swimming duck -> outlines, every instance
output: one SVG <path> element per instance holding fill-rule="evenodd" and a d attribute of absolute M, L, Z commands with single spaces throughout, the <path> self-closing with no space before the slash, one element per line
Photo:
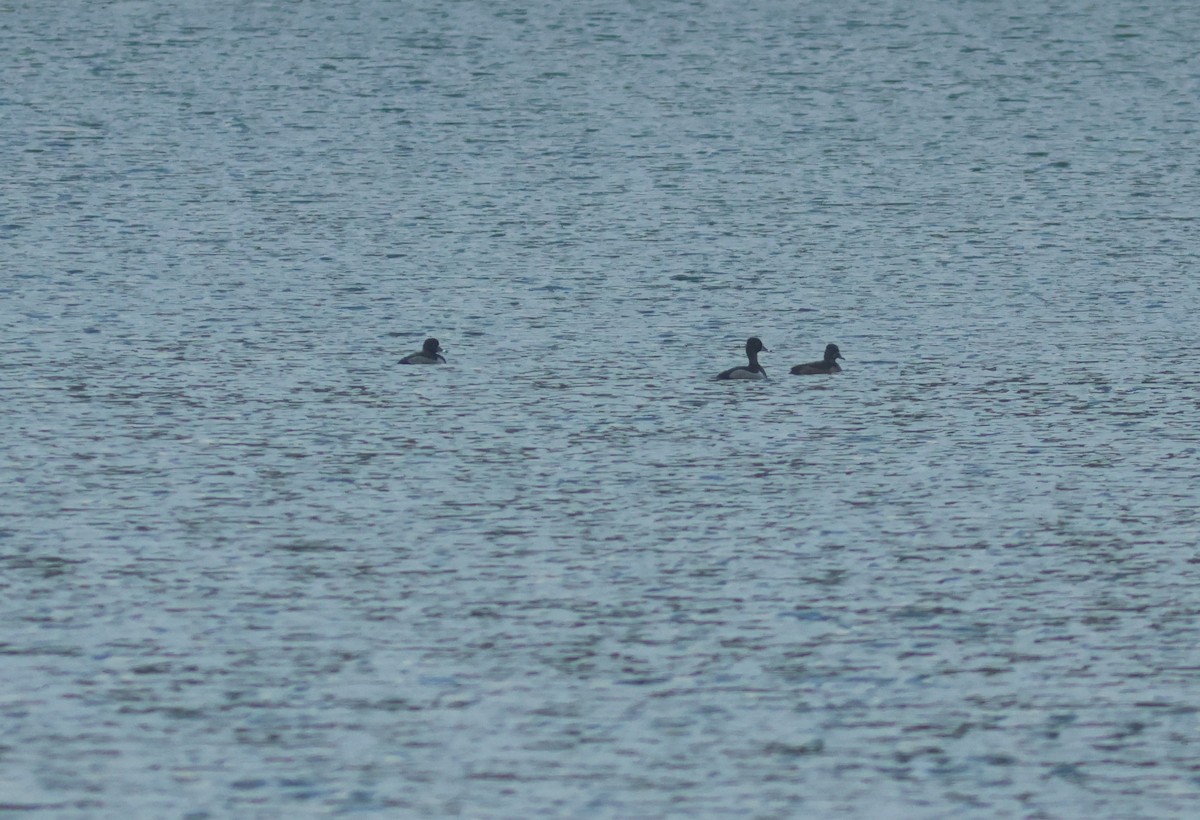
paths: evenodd
<path fill-rule="evenodd" d="M 769 352 L 758 337 L 751 337 L 746 341 L 745 349 L 750 365 L 731 368 L 720 373 L 716 378 L 724 380 L 733 379 L 766 379 L 767 375 L 764 369 L 758 362 L 757 357 L 759 352 Z"/>
<path fill-rule="evenodd" d="M 836 359 L 842 359 L 838 345 L 830 343 L 826 346 L 823 359 L 824 360 L 797 365 L 791 368 L 790 373 L 796 375 L 823 374 L 841 373 L 841 367 L 836 363 Z"/>
<path fill-rule="evenodd" d="M 439 354 L 442 352 L 439 342 L 436 338 L 429 338 L 424 341 L 422 351 L 408 355 L 399 361 L 400 364 L 431 364 L 446 363 L 446 359 Z"/>

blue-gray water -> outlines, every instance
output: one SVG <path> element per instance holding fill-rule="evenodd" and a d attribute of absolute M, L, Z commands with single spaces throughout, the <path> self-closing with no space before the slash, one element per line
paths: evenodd
<path fill-rule="evenodd" d="M 106 2 L 13 0 L 0 13 L 0 807 L 47 817 L 298 817 L 327 815 L 517 817 L 1195 817 L 1200 808 L 1200 601 L 1197 128 L 1200 118 L 1200 7 L 1192 2 L 733 2 Z M 754 333 L 769 345 L 767 383 L 716 383 Z M 832 340 L 844 350 L 846 372 L 834 378 L 788 376 Z M 450 364 L 433 369 L 396 366 L 428 334 L 442 339 Z"/>

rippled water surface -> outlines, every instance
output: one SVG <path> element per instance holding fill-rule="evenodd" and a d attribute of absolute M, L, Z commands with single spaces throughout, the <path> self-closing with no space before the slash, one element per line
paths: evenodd
<path fill-rule="evenodd" d="M 299 817 L 339 813 L 423 817 L 1195 817 L 1200 809 L 1200 596 L 1197 167 L 1200 6 L 1189 2 L 725 2 L 69 2 L 0 4 L 0 431 L 0 809 L 49 817 Z M 768 382 L 715 382 L 753 333 L 766 341 Z M 833 340 L 847 356 L 839 377 L 788 376 Z M 445 368 L 397 366 L 429 334 L 448 348 Z"/>

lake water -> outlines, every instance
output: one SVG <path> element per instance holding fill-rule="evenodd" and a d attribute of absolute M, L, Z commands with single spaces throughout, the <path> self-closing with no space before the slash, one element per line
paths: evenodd
<path fill-rule="evenodd" d="M 0 431 L 0 809 L 41 817 L 790 817 L 1195 817 L 1200 810 L 1200 504 L 1200 399 L 1196 136 L 1200 115 L 1200 5 L 1190 2 L 711 2 L 102 2 L 0 5 Z M 753 334 L 763 337 L 769 382 L 715 382 Z M 830 341 L 847 356 L 839 377 L 790 377 L 789 365 L 815 359 Z M 429 334 L 446 346 L 447 367 L 397 366 Z"/>

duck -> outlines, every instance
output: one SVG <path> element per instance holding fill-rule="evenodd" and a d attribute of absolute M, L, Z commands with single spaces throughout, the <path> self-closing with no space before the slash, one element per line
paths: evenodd
<path fill-rule="evenodd" d="M 446 363 L 446 359 L 441 354 L 442 350 L 438 339 L 434 338 L 428 338 L 424 341 L 422 350 L 411 354 L 403 358 L 398 362 L 401 364 L 433 364 Z"/>
<path fill-rule="evenodd" d="M 758 337 L 751 337 L 746 342 L 745 349 L 750 365 L 731 368 L 720 373 L 716 378 L 721 380 L 738 379 L 753 379 L 760 380 L 768 378 L 764 369 L 758 362 L 757 357 L 759 352 L 770 352 Z"/>
<path fill-rule="evenodd" d="M 837 345 L 831 343 L 826 346 L 823 359 L 819 361 L 796 365 L 791 368 L 790 373 L 794 375 L 829 374 L 838 373 L 842 370 L 835 360 L 843 358 Z"/>

